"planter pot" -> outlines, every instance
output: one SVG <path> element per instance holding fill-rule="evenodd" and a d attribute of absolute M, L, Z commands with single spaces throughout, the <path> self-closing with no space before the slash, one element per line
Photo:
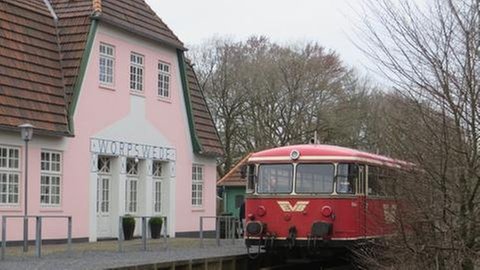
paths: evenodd
<path fill-rule="evenodd" d="M 128 223 L 124 222 L 123 224 L 123 228 L 124 238 L 125 240 L 129 240 L 133 239 L 133 235 L 135 228 L 135 223 Z"/>
<path fill-rule="evenodd" d="M 150 224 L 150 226 L 151 238 L 155 239 L 159 239 L 160 237 L 162 226 L 162 224 Z"/>

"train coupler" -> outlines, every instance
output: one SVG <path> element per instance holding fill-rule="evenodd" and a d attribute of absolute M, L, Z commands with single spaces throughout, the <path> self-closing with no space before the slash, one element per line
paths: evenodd
<path fill-rule="evenodd" d="M 311 249 L 315 250 L 317 247 L 318 240 L 322 239 L 317 236 L 308 235 L 307 240 L 307 247 L 310 251 Z"/>
<path fill-rule="evenodd" d="M 295 247 L 297 234 L 297 230 L 295 226 L 291 226 L 289 229 L 288 236 L 286 240 L 288 245 L 289 249 L 293 249 Z"/>
<path fill-rule="evenodd" d="M 276 234 L 268 234 L 270 235 L 266 235 L 264 239 L 264 246 L 265 250 L 273 249 L 274 247 L 276 236 Z"/>
<path fill-rule="evenodd" d="M 247 254 L 249 258 L 249 259 L 253 260 L 258 258 L 261 252 L 261 240 L 262 240 L 261 238 L 257 246 L 258 249 L 257 249 L 256 253 L 252 253 L 250 249 L 251 247 L 250 243 L 249 245 L 248 243 L 246 247 L 247 251 Z M 249 239 L 247 236 L 247 240 Z"/>

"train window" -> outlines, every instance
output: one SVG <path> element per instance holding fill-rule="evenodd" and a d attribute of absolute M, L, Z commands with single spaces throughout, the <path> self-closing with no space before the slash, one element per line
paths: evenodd
<path fill-rule="evenodd" d="M 254 192 L 255 176 L 255 166 L 254 164 L 250 164 L 247 168 L 247 184 L 246 193 L 252 193 Z"/>
<path fill-rule="evenodd" d="M 259 166 L 258 182 L 257 189 L 257 193 L 291 193 L 292 189 L 293 164 L 263 164 Z"/>
<path fill-rule="evenodd" d="M 384 196 L 386 195 L 384 189 L 386 182 L 388 181 L 387 176 L 383 170 L 377 167 L 375 167 L 369 166 L 368 171 L 368 195 L 375 196 Z"/>
<path fill-rule="evenodd" d="M 400 171 L 397 171 L 392 169 L 388 169 L 384 174 L 385 178 L 384 183 L 385 187 L 385 191 L 386 195 L 391 196 L 395 195 L 396 193 L 396 182 L 398 178 L 399 180 L 399 175 Z"/>
<path fill-rule="evenodd" d="M 365 174 L 366 170 L 365 169 L 365 165 L 360 165 L 358 166 L 359 170 L 359 174 L 357 188 L 357 194 L 364 194 L 365 192 Z"/>
<path fill-rule="evenodd" d="M 337 193 L 342 194 L 354 194 L 356 190 L 355 191 L 356 186 L 356 182 L 358 178 L 359 171 L 358 169 L 358 165 L 354 164 L 338 164 L 337 168 L 336 187 Z"/>
<path fill-rule="evenodd" d="M 334 168 L 334 164 L 298 164 L 296 172 L 296 193 L 333 193 Z"/>

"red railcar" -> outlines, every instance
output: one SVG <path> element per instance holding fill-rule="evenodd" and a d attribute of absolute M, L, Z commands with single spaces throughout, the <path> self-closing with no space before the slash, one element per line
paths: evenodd
<path fill-rule="evenodd" d="M 408 163 L 382 156 L 337 146 L 313 144 L 274 148 L 256 153 L 249 158 L 247 168 L 246 227 L 245 238 L 248 247 L 255 246 L 271 249 L 306 249 L 316 251 L 327 248 L 344 247 L 369 239 L 382 237 L 393 232 L 393 223 L 397 207 L 396 201 L 390 195 L 392 173 Z"/>

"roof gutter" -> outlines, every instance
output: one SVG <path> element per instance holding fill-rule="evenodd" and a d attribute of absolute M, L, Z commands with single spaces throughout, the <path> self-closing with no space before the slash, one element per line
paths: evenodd
<path fill-rule="evenodd" d="M 190 131 L 190 135 L 194 152 L 199 154 L 203 154 L 203 150 L 198 138 L 195 130 L 195 126 L 193 118 L 193 114 L 190 96 L 190 92 L 188 86 L 186 74 L 186 69 L 184 55 L 183 51 L 177 48 L 177 53 L 178 59 L 181 78 L 183 92 L 187 114 L 189 127 Z"/>
<path fill-rule="evenodd" d="M 65 80 L 64 71 L 64 65 L 61 54 L 62 48 L 61 48 L 59 31 L 58 24 L 59 19 L 49 0 L 43 0 L 49 11 L 54 21 L 55 29 L 56 41 L 58 50 L 58 54 L 61 70 L 61 78 L 64 91 L 65 94 L 66 92 Z M 70 123 L 67 109 L 65 109 L 65 113 L 67 124 L 67 132 L 56 132 L 52 136 L 57 136 L 55 134 L 62 134 L 65 136 L 72 137 L 74 136 L 72 132 L 70 132 Z M 65 103 L 67 103 L 66 98 L 66 96 L 64 96 Z M 52 134 L 48 131 L 46 131 L 46 134 Z M 35 133 L 41 133 L 41 131 L 40 130 Z"/>
<path fill-rule="evenodd" d="M 46 136 L 55 137 L 73 137 L 73 134 L 67 133 L 69 132 L 53 131 L 41 129 L 38 129 L 34 128 L 34 134 Z M 20 130 L 22 130 L 18 127 L 10 126 L 0 125 L 0 130 L 12 132 L 16 132 L 20 133 Z"/>

